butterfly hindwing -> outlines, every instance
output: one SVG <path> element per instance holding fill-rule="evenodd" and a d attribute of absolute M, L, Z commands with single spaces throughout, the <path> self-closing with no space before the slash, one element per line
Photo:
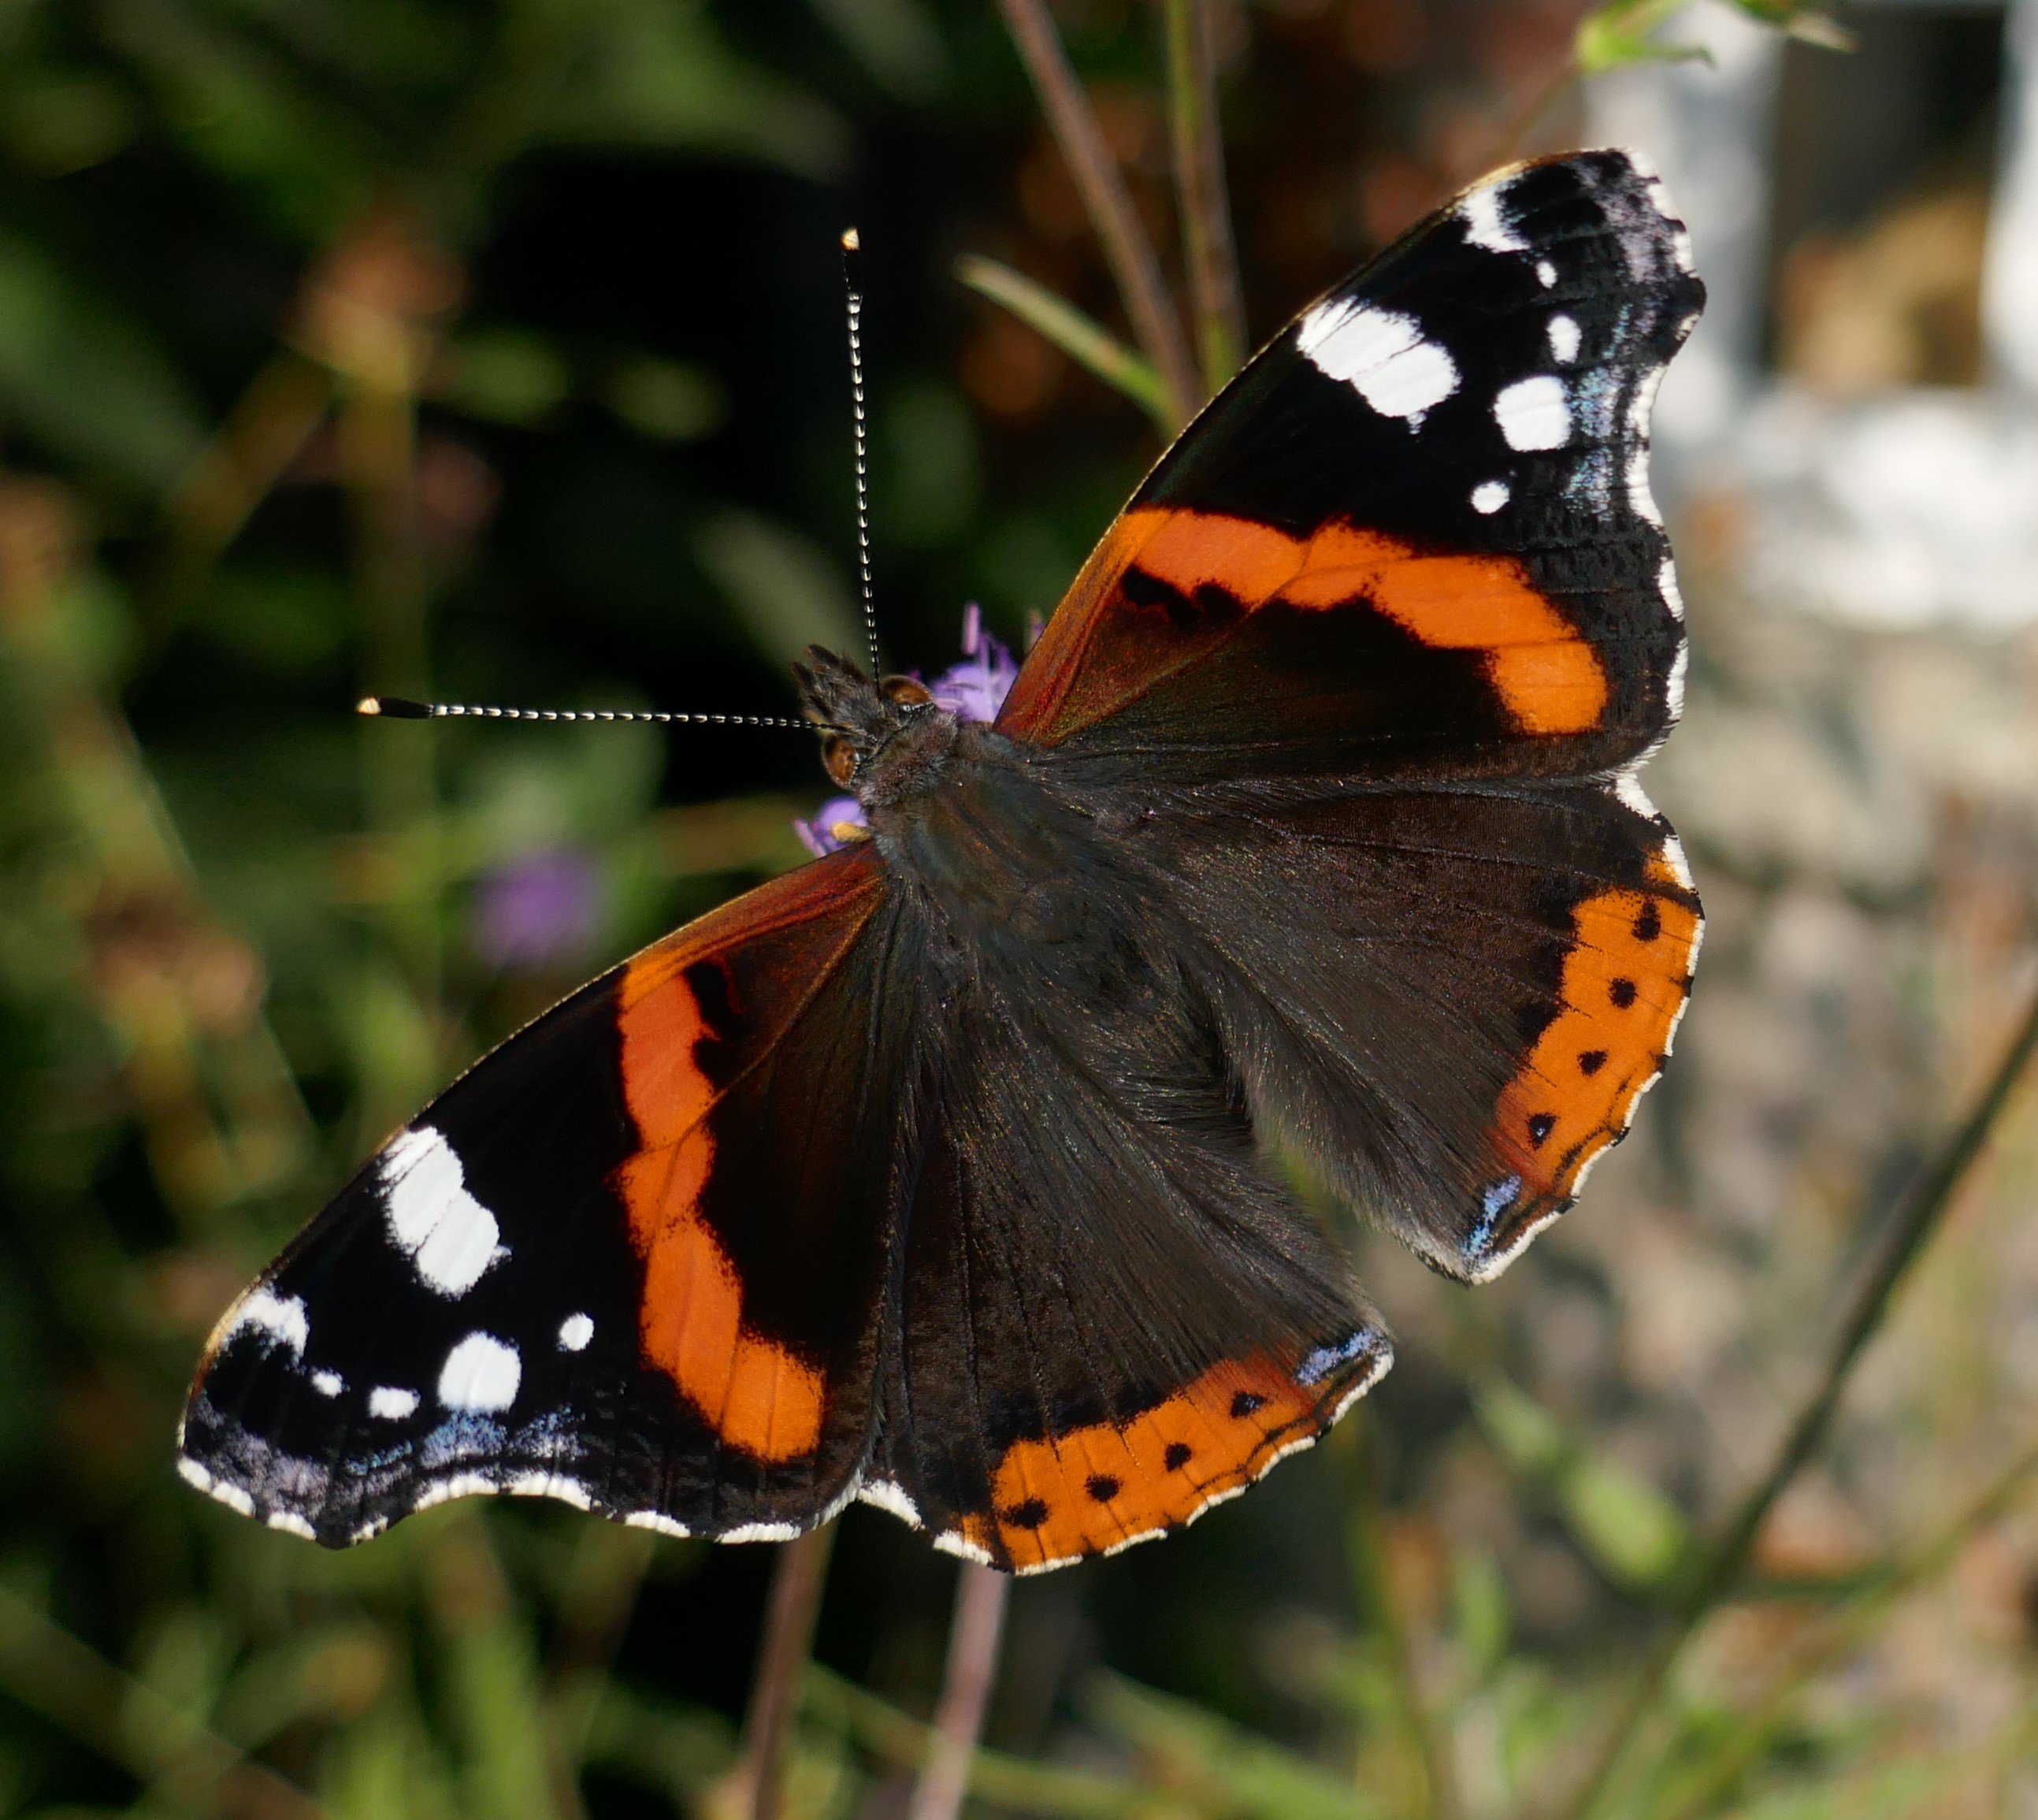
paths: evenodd
<path fill-rule="evenodd" d="M 1092 923 L 1065 954 L 1023 975 L 980 962 L 942 995 L 949 1014 L 928 1060 L 926 1139 L 903 1209 L 898 1317 L 884 1378 L 882 1440 L 864 1496 L 926 1524 L 943 1548 L 1023 1572 L 1054 1566 L 1176 1529 L 1316 1437 L 1389 1364 L 1391 1349 L 1335 1250 L 1258 1155 L 1208 1015 L 1181 965 L 1195 935 L 1144 912 L 1132 892 L 1093 889 Z"/>
<path fill-rule="evenodd" d="M 1058 749 L 1097 782 L 1184 783 L 1248 776 L 1368 779 L 1575 775 L 1631 764 L 1661 737 L 1676 715 L 1684 646 L 1667 544 L 1646 487 L 1647 413 L 1658 378 L 1702 306 L 1680 224 L 1665 212 L 1658 184 L 1624 152 L 1599 152 L 1524 166 L 1479 185 L 1300 316 L 1213 402 L 1150 474 L 1078 576 L 1003 707 L 1004 730 Z"/>
<path fill-rule="evenodd" d="M 1475 1281 L 1495 1276 L 1547 1220 L 1569 1207 L 1589 1166 L 1624 1133 L 1637 1101 L 1659 1071 L 1685 1005 L 1700 931 L 1699 907 L 1673 835 L 1638 794 L 1578 781 L 1505 790 L 1359 792 L 1244 812 L 1226 806 L 1152 819 L 1146 844 L 1170 882 L 1169 897 L 1219 965 L 1210 992 L 1222 1007 L 1227 1046 L 1255 1110 L 1354 1204 L 1385 1222 L 1439 1269 Z"/>
<path fill-rule="evenodd" d="M 896 929 L 881 876 L 866 846 L 832 856 L 726 905 L 574 995 L 470 1071 L 387 1145 L 224 1318 L 201 1366 L 181 1437 L 185 1476 L 273 1524 L 338 1545 L 426 1504 L 474 1490 L 545 1494 L 672 1531 L 714 1536 L 793 1534 L 849 1493 L 867 1448 L 885 1265 L 893 1046 L 873 1024 Z"/>

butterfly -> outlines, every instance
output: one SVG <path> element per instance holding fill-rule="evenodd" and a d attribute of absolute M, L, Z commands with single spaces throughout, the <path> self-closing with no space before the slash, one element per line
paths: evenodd
<path fill-rule="evenodd" d="M 937 1547 L 1010 1571 L 1046 1569 L 1176 1529 L 1322 1435 L 1391 1365 L 1391 1341 L 1339 1247 L 1297 1195 L 1293 1169 L 1457 1280 L 1490 1280 L 1570 1204 L 1661 1067 L 1688 999 L 1701 912 L 1676 837 L 1635 779 L 1679 715 L 1687 651 L 1670 550 L 1646 480 L 1647 418 L 1657 381 L 1703 305 L 1684 230 L 1639 158 L 1600 150 L 1515 166 L 1472 188 L 1297 317 L 1201 412 L 1105 532 L 988 723 L 821 651 L 794 673 L 831 776 L 857 801 L 822 856 L 690 923 L 570 995 L 474 1067 L 389 1141 L 225 1314 L 203 1352 L 180 1435 L 184 1477 L 271 1526 L 342 1546 L 439 1500 L 479 1492 L 544 1496 L 660 1531 L 731 1541 L 790 1538 L 860 1499 L 927 1530 Z"/>

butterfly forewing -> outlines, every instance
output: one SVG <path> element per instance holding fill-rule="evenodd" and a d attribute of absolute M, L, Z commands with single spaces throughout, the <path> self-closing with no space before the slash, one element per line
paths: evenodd
<path fill-rule="evenodd" d="M 1661 209 L 1658 186 L 1627 154 L 1608 151 L 1525 166 L 1480 185 L 1301 315 L 1221 394 L 1155 468 L 1088 563 L 1004 704 L 1002 728 L 1061 749 L 1097 782 L 1508 777 L 1604 772 L 1635 761 L 1675 719 L 1684 641 L 1667 544 L 1646 486 L 1647 411 L 1662 370 L 1696 319 L 1703 290 L 1688 271 L 1682 226 Z"/>
<path fill-rule="evenodd" d="M 793 1533 L 849 1492 L 867 1450 L 885 1257 L 896 1048 L 877 1026 L 892 918 L 874 855 L 859 847 L 761 888 L 659 944 L 552 1010 L 460 1079 L 385 1147 L 224 1318 L 199 1370 L 181 1439 L 185 1475 L 275 1526 L 345 1544 L 422 1505 L 475 1490 L 548 1495 L 672 1531 L 705 1535 Z"/>

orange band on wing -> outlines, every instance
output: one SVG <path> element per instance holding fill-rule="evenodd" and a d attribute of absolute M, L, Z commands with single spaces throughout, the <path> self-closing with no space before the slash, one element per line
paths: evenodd
<path fill-rule="evenodd" d="M 714 1164 L 715 1143 L 708 1119 L 717 1094 L 696 1060 L 696 1045 L 710 1032 L 684 969 L 720 950 L 731 931 L 753 935 L 767 927 L 743 899 L 644 953 L 627 967 L 617 995 L 625 1101 L 639 1134 L 640 1150 L 621 1166 L 616 1178 L 645 1276 L 639 1320 L 641 1353 L 648 1364 L 664 1371 L 726 1443 L 770 1463 L 813 1453 L 820 1437 L 825 1390 L 823 1373 L 742 1321 L 742 1285 L 733 1261 L 701 1214 L 702 1195 Z M 840 907 L 843 892 L 862 888 L 825 863 L 775 884 L 781 927 Z M 863 919 L 846 919 L 837 954 L 854 939 Z M 817 956 L 815 977 L 824 976 L 829 959 Z"/>
<path fill-rule="evenodd" d="M 1278 1363 L 1263 1358 L 1217 1364 L 1161 1405 L 1121 1426 L 1103 1422 L 1051 1438 L 1017 1443 L 1005 1453 L 996 1471 L 991 1516 L 965 1519 L 964 1536 L 982 1547 L 990 1544 L 992 1529 L 1015 1569 L 1024 1571 L 1102 1552 L 1184 1524 L 1207 1506 L 1251 1483 L 1292 1447 L 1308 1445 L 1331 1421 L 1338 1405 L 1325 1407 L 1322 1390 L 1304 1389 Z M 1357 1386 L 1347 1385 L 1336 1397 L 1342 1404 Z"/>
<path fill-rule="evenodd" d="M 1413 546 L 1382 534 L 1335 522 L 1301 540 L 1251 519 L 1176 509 L 1144 509 L 1125 514 L 1094 552 L 1028 664 L 1040 681 L 1029 689 L 1023 676 L 1006 718 L 1051 738 L 1070 729 L 1047 730 L 1078 681 L 1082 651 L 1099 617 L 1112 609 L 1125 574 L 1134 567 L 1191 597 L 1203 587 L 1219 588 L 1249 612 L 1273 602 L 1317 610 L 1367 604 L 1430 647 L 1483 653 L 1489 678 L 1522 731 L 1544 736 L 1589 732 L 1597 725 L 1609 696 L 1606 674 L 1589 643 L 1531 582 L 1516 558 L 1494 555 L 1418 554 Z"/>
<path fill-rule="evenodd" d="M 1563 1007 L 1544 1031 L 1520 1073 L 1502 1090 L 1498 1117 L 1503 1152 L 1531 1191 L 1522 1204 L 1572 1193 L 1584 1169 L 1627 1128 L 1637 1099 L 1658 1072 L 1686 1000 L 1699 920 L 1697 910 L 1676 899 L 1642 890 L 1612 889 L 1586 899 L 1573 912 L 1575 944 L 1565 957 L 1560 990 Z"/>

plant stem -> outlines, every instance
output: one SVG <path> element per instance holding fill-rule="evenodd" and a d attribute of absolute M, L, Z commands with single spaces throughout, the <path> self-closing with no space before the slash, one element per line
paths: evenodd
<path fill-rule="evenodd" d="M 1152 1787 L 1138 1781 L 979 1749 L 972 1761 L 971 1786 L 980 1800 L 1002 1811 L 1076 1820 L 1140 1820 L 1157 1812 Z M 805 1678 L 806 1703 L 816 1718 L 850 1734 L 862 1747 L 890 1763 L 916 1770 L 926 1763 L 934 1746 L 931 1729 L 854 1684 L 810 1663 Z"/>
<path fill-rule="evenodd" d="M 1900 1281 L 1935 1230 L 1953 1195 L 1982 1151 L 2038 1045 L 2038 994 L 2035 994 L 2023 1022 L 1969 1112 L 1912 1180 L 1888 1219 L 1845 1308 L 1817 1383 L 1790 1424 L 1769 1469 L 1748 1493 L 1675 1603 L 1669 1624 L 1635 1677 L 1609 1735 L 1576 1795 L 1561 1811 L 1585 1820 L 1612 1785 L 1639 1729 L 1657 1705 L 1676 1662 L 1701 1621 L 1739 1577 L 1768 1513 L 1824 1438 L 1854 1366 L 1868 1342 L 1879 1329 Z"/>
<path fill-rule="evenodd" d="M 1244 361 L 1245 336 L 1236 249 L 1228 203 L 1209 0 L 1165 0 L 1171 130 L 1177 201 L 1205 396 L 1213 395 L 1230 380 Z"/>
<path fill-rule="evenodd" d="M 974 1562 L 964 1562 L 960 1571 L 942 1689 L 934 1718 L 934 1743 L 914 1792 L 907 1820 L 956 1820 L 968 1787 L 971 1765 L 994 1676 L 1010 1579 L 1006 1574 Z"/>
<path fill-rule="evenodd" d="M 1074 72 L 1044 0 L 998 0 L 1002 11 L 1103 248 L 1136 337 L 1161 379 L 1176 428 L 1185 423 L 1194 411 L 1199 394 L 1194 367 L 1155 254 L 1093 111 Z"/>
<path fill-rule="evenodd" d="M 1865 1639 L 1871 1625 L 1903 1597 L 1945 1571 L 1964 1543 L 1983 1528 L 2008 1515 L 2038 1469 L 2038 1444 L 2026 1448 L 1982 1495 L 1971 1501 L 1930 1540 L 1850 1597 L 1828 1617 L 1818 1636 L 1781 1671 L 1754 1708 L 1740 1718 L 1700 1780 L 1681 1792 L 1661 1820 L 1693 1820 L 1718 1811 L 1762 1751 L 1772 1742 L 1789 1709 L 1789 1703 L 1811 1678 Z"/>
<path fill-rule="evenodd" d="M 788 1744 L 837 1525 L 832 1521 L 780 1545 L 771 1588 L 765 1629 L 746 1720 L 745 1764 L 752 1792 L 752 1820 L 779 1820 L 784 1792 Z"/>
<path fill-rule="evenodd" d="M 1356 1493 L 1350 1543 L 1357 1592 L 1362 1613 L 1386 1644 L 1391 1679 L 1422 1787 L 1422 1798 L 1411 1810 L 1419 1820 L 1453 1820 L 1459 1807 L 1447 1737 L 1430 1710 L 1419 1676 L 1412 1636 L 1385 1557 L 1385 1469 L 1377 1420 L 1354 1423 L 1352 1449 Z"/>
<path fill-rule="evenodd" d="M 1091 318 L 1043 286 L 998 261 L 975 254 L 959 257 L 953 269 L 960 282 L 1011 313 L 1105 383 L 1145 409 L 1165 437 L 1178 426 L 1172 404 L 1153 366 Z"/>

